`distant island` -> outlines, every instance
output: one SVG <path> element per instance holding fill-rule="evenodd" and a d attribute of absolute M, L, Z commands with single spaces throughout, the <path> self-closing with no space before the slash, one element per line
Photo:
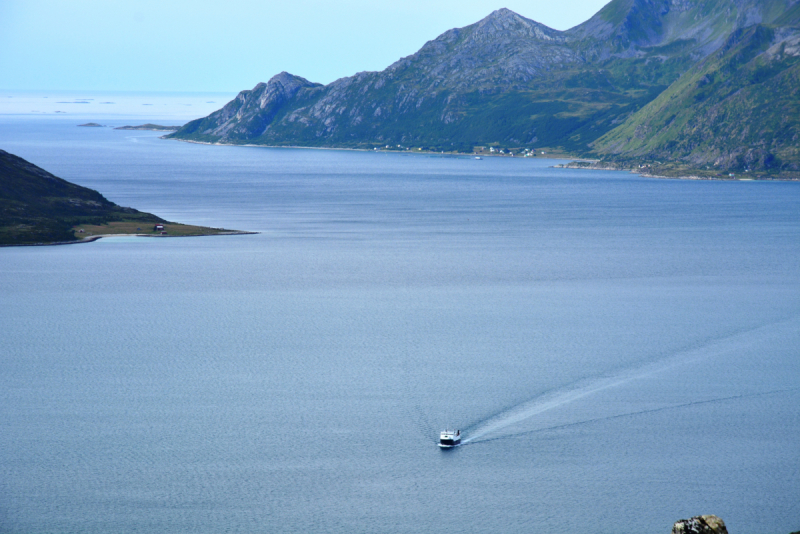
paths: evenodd
<path fill-rule="evenodd" d="M 175 131 L 179 130 L 182 126 L 167 126 L 148 123 L 142 125 L 136 126 L 132 126 L 128 125 L 119 127 L 113 129 L 120 130 L 140 130 L 163 131 Z"/>
<path fill-rule="evenodd" d="M 118 205 L 108 200 L 98 192 L 66 181 L 13 154 L 0 150 L 0 246 L 43 244 L 58 244 L 88 242 L 106 235 L 129 234 L 147 236 L 195 236 L 224 235 L 250 233 L 230 230 L 186 225 L 170 222 L 154 215 Z"/>
<path fill-rule="evenodd" d="M 800 76 L 800 4 L 792 0 L 715 0 L 693 1 L 612 0 L 589 20 L 566 31 L 558 31 L 502 8 L 473 25 L 449 30 L 380 72 L 361 72 L 325 85 L 285 72 L 240 93 L 217 112 L 190 122 L 166 138 L 216 144 L 321 147 L 474 153 L 493 148 L 518 154 L 524 151 L 559 153 L 599 161 L 592 168 L 630 169 L 638 172 L 657 168 L 654 175 L 783 179 L 800 177 L 800 100 L 797 96 Z"/>
<path fill-rule="evenodd" d="M 103 127 L 105 126 L 97 123 L 91 122 L 89 123 L 77 125 L 80 127 Z"/>

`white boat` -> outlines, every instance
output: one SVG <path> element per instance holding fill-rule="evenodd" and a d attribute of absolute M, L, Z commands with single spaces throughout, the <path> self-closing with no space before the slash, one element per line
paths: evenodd
<path fill-rule="evenodd" d="M 478 160 L 482 160 L 482 157 L 478 156 L 476 156 L 475 159 Z"/>
<path fill-rule="evenodd" d="M 461 442 L 461 437 L 460 430 L 445 430 L 440 433 L 440 440 L 438 446 L 443 449 L 457 447 Z"/>

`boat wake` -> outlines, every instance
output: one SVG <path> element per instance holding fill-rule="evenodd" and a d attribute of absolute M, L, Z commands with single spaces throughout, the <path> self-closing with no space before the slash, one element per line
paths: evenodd
<path fill-rule="evenodd" d="M 645 374 L 628 377 L 617 377 L 612 379 L 596 380 L 588 384 L 577 384 L 565 391 L 563 390 L 543 395 L 532 400 L 503 411 L 471 429 L 468 437 L 462 441 L 468 443 L 542 413 L 575 401 L 601 391 L 619 386 L 637 378 L 648 376 L 652 371 Z"/>
<path fill-rule="evenodd" d="M 661 374 L 669 369 L 685 365 L 700 360 L 721 355 L 734 350 L 741 350 L 743 342 L 758 343 L 759 339 L 747 339 L 752 333 L 796 319 L 791 319 L 761 326 L 711 341 L 701 346 L 682 351 L 670 357 L 633 368 L 612 375 L 583 380 L 553 391 L 545 393 L 530 400 L 502 411 L 481 422 L 466 428 L 464 434 L 463 445 L 477 441 L 488 441 L 483 438 L 537 415 L 604 391 L 622 386 L 634 381 Z M 649 411 L 643 411 L 620 415 L 626 416 Z M 729 400 L 727 397 L 712 401 Z M 672 408 L 691 405 L 690 404 L 674 406 Z"/>
<path fill-rule="evenodd" d="M 465 440 L 463 444 L 472 443 L 470 444 L 486 443 L 501 440 L 521 437 L 543 432 L 591 424 L 596 422 L 605 421 L 661 412 L 701 405 L 773 395 L 800 390 L 800 388 L 789 388 L 785 389 L 757 393 L 736 395 L 711 399 L 700 401 L 696 401 L 650 409 L 636 411 L 584 420 L 565 424 L 548 426 L 529 431 L 514 433 L 496 437 L 479 438 L 474 436 L 469 439 Z"/>

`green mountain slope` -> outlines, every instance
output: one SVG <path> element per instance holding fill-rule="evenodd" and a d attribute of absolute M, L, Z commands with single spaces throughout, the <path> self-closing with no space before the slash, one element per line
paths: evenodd
<path fill-rule="evenodd" d="M 594 150 L 619 161 L 645 158 L 685 163 L 700 168 L 714 168 L 730 171 L 756 171 L 791 172 L 800 170 L 798 139 L 800 135 L 800 31 L 789 27 L 777 27 L 758 24 L 732 33 L 722 48 L 694 67 L 648 105 L 594 143 Z"/>
<path fill-rule="evenodd" d="M 347 147 L 401 146 L 470 152 L 474 146 L 551 147 L 589 156 L 593 146 L 604 154 L 632 153 L 620 139 L 603 137 L 613 131 L 622 132 L 670 87 L 676 87 L 707 58 L 716 57 L 734 40 L 742 40 L 755 26 L 769 28 L 773 35 L 761 44 L 769 49 L 791 24 L 799 0 L 613 0 L 587 22 L 562 33 L 502 8 L 472 26 L 450 30 L 424 45 L 416 54 L 403 58 L 381 72 L 363 72 L 323 86 L 284 72 L 238 96 L 221 110 L 190 123 L 168 137 L 210 143 Z"/>
<path fill-rule="evenodd" d="M 71 227 L 78 224 L 102 224 L 119 220 L 138 221 L 142 223 L 166 222 L 152 214 L 140 212 L 134 209 L 121 207 L 109 201 L 98 192 L 66 181 L 10 153 L 0 150 L 0 244 L 48 243 L 75 240 Z"/>

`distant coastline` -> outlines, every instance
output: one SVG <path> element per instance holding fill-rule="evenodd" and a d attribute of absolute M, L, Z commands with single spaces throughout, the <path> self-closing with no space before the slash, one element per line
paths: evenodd
<path fill-rule="evenodd" d="M 202 141 L 161 136 L 160 139 L 190 143 L 214 146 L 247 147 L 254 148 L 274 148 L 320 150 L 343 151 L 352 151 L 374 153 L 408 154 L 421 155 L 436 155 L 455 156 L 471 158 L 477 157 L 484 158 L 501 158 L 532 159 L 521 156 L 514 156 L 503 154 L 482 152 L 476 153 L 454 152 L 447 152 L 431 150 L 402 150 L 379 148 L 379 149 L 326 146 L 277 145 L 251 144 L 226 143 Z M 559 153 L 552 154 L 548 153 L 547 157 L 537 156 L 534 159 L 574 160 L 576 157 L 565 154 Z"/>
<path fill-rule="evenodd" d="M 135 126 L 128 125 L 114 128 L 116 130 L 136 130 L 159 131 L 175 131 L 179 130 L 182 126 L 167 126 L 149 123 L 141 125 Z M 84 126 L 89 126 L 87 125 L 81 125 Z"/>
<path fill-rule="evenodd" d="M 581 158 L 565 153 L 549 153 L 545 156 L 537 156 L 533 158 L 528 158 L 491 153 L 475 153 L 445 152 L 426 150 L 405 150 L 381 149 L 377 150 L 364 148 L 278 145 L 244 144 L 225 143 L 202 141 L 161 136 L 160 139 L 215 146 L 237 146 L 255 148 L 272 148 L 351 151 L 366 152 L 379 152 L 401 154 L 430 155 L 444 155 L 464 157 L 499 158 L 533 159 L 568 160 L 570 163 L 558 164 L 550 167 L 556 169 L 571 169 L 605 171 L 616 171 L 627 172 L 645 177 L 664 179 L 731 181 L 778 181 L 785 182 L 800 181 L 800 177 L 759 175 L 722 175 L 715 171 L 703 171 L 696 169 L 688 169 L 677 165 L 643 166 L 639 167 L 633 164 L 623 164 L 586 158 Z"/>
<path fill-rule="evenodd" d="M 774 175 L 759 173 L 721 173 L 716 169 L 698 169 L 674 163 L 660 163 L 636 164 L 628 162 L 623 163 L 598 160 L 584 160 L 574 159 L 571 163 L 555 165 L 554 168 L 590 170 L 607 171 L 625 171 L 645 177 L 664 179 L 672 179 L 718 181 L 770 181 L 793 182 L 800 181 L 800 177 L 796 176 Z"/>

